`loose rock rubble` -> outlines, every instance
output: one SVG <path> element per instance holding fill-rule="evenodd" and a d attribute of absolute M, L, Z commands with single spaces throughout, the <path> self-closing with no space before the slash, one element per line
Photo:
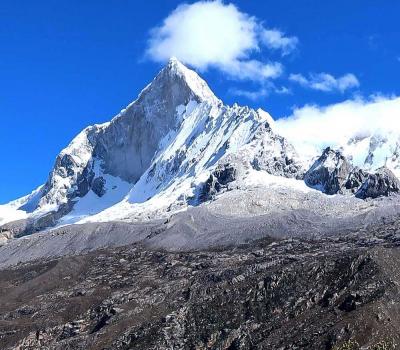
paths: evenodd
<path fill-rule="evenodd" d="M 389 337 L 399 343 L 400 308 L 399 225 L 394 222 L 374 232 L 353 232 L 341 238 L 312 240 L 279 240 L 265 239 L 235 247 L 196 252 L 174 253 L 147 249 L 137 244 L 119 248 L 95 251 L 84 255 L 18 265 L 0 272 L 0 341 L 3 349 L 256 349 L 329 349 L 348 340 L 354 340 L 366 348 Z"/>

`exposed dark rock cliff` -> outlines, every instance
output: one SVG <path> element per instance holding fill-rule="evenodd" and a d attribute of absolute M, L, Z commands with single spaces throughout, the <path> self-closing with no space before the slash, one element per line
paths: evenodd
<path fill-rule="evenodd" d="M 304 179 L 305 183 L 310 187 L 318 189 L 325 193 L 330 195 L 340 193 L 344 193 L 351 173 L 352 173 L 353 167 L 341 153 L 328 147 L 324 151 L 321 156 L 317 159 L 311 167 L 306 173 Z M 354 184 L 350 182 L 349 185 Z"/>
<path fill-rule="evenodd" d="M 400 193 L 400 182 L 396 176 L 394 175 L 392 171 L 385 167 L 381 167 L 375 174 L 370 174 L 366 180 L 357 192 L 356 196 L 363 199 L 370 198 L 375 198 L 383 196 L 388 196 L 394 194 Z"/>

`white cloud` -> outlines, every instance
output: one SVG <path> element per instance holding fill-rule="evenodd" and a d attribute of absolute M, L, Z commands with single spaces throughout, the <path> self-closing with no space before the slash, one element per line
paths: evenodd
<path fill-rule="evenodd" d="M 272 83 L 268 83 L 270 84 L 264 84 L 264 86 L 257 90 L 249 90 L 239 89 L 233 88 L 235 89 L 230 89 L 229 92 L 234 95 L 239 96 L 246 97 L 247 99 L 255 101 L 267 96 L 272 92 L 282 95 L 286 95 L 291 93 L 291 91 L 286 87 L 285 86 L 277 87 Z"/>
<path fill-rule="evenodd" d="M 360 83 L 355 75 L 350 73 L 337 78 L 327 73 L 320 73 L 316 74 L 311 74 L 309 78 L 304 77 L 302 74 L 291 74 L 288 79 L 297 83 L 304 87 L 316 90 L 327 92 L 337 91 L 342 92 L 352 88 L 359 87 Z"/>
<path fill-rule="evenodd" d="M 297 46 L 299 41 L 297 37 L 286 37 L 283 32 L 276 29 L 273 30 L 265 29 L 261 33 L 261 39 L 264 44 L 268 47 L 274 49 L 278 49 L 282 50 L 282 55 L 286 55 L 293 51 Z"/>
<path fill-rule="evenodd" d="M 387 135 L 394 132 L 400 134 L 400 97 L 389 97 L 375 96 L 368 100 L 360 99 L 352 100 L 348 100 L 344 102 L 323 107 L 310 105 L 295 109 L 292 115 L 288 117 L 276 120 L 276 126 L 277 132 L 288 138 L 295 146 L 299 153 L 306 155 L 315 155 L 322 149 L 328 146 L 338 147 L 347 143 L 347 141 L 353 137 L 362 137 L 377 134 Z"/>
<path fill-rule="evenodd" d="M 220 69 L 226 72 L 230 76 L 239 80 L 247 80 L 264 81 L 268 79 L 276 78 L 281 75 L 283 70 L 283 66 L 278 62 L 265 64 L 259 61 L 255 60 L 248 60 L 246 61 L 234 61 L 225 66 L 221 66 Z"/>
<path fill-rule="evenodd" d="M 260 88 L 262 89 L 251 91 L 252 90 L 235 89 L 231 89 L 230 92 L 232 94 L 238 96 L 246 97 L 247 99 L 255 101 L 263 97 L 265 97 L 269 95 L 270 90 L 266 88 Z"/>
<path fill-rule="evenodd" d="M 281 63 L 256 60 L 252 55 L 260 51 L 263 46 L 273 49 L 280 49 L 284 54 L 294 49 L 298 40 L 294 38 L 288 38 L 281 32 L 277 30 L 269 30 L 264 27 L 257 18 L 242 12 L 233 4 L 225 4 L 221 1 L 201 1 L 190 4 L 184 4 L 179 6 L 164 20 L 162 24 L 151 31 L 146 56 L 157 62 L 165 62 L 173 55 L 183 62 L 203 71 L 211 67 L 216 68 L 224 72 L 232 79 L 262 81 L 275 78 L 282 74 L 283 68 Z"/>
<path fill-rule="evenodd" d="M 307 86 L 309 85 L 309 81 L 301 74 L 291 74 L 289 78 L 290 81 L 296 82 L 303 86 Z"/>

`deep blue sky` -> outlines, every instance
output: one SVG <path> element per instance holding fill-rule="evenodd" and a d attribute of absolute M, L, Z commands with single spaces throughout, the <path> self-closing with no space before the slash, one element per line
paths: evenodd
<path fill-rule="evenodd" d="M 90 124 L 107 121 L 137 96 L 138 92 L 150 81 L 160 68 L 159 64 L 143 60 L 149 30 L 160 23 L 181 1 L 168 0 L 128 1 L 41 0 L 37 1 L 3 0 L 0 5 L 0 117 L 1 125 L 0 148 L 0 204 L 27 193 L 45 181 L 57 154 L 81 129 Z M 337 102 L 351 97 L 355 93 L 365 96 L 375 93 L 400 95 L 400 27 L 399 22 L 400 2 L 396 0 L 340 0 L 330 1 L 310 0 L 250 1 L 232 1 L 240 10 L 263 20 L 268 27 L 281 29 L 289 35 L 297 36 L 299 40 L 298 50 L 285 60 L 285 73 L 328 72 L 336 76 L 351 72 L 360 80 L 360 88 L 343 94 L 318 92 L 291 85 L 292 94 L 286 95 L 273 94 L 255 101 L 232 95 L 229 90 L 233 88 L 253 88 L 251 83 L 239 83 L 225 78 L 222 73 L 210 70 L 203 75 L 217 95 L 229 104 L 236 102 L 266 109 L 276 118 L 290 114 L 292 107 L 312 103 L 323 105 Z"/>

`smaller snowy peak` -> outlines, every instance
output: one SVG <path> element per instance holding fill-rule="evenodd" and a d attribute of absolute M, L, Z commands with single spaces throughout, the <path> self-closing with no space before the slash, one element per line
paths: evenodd
<path fill-rule="evenodd" d="M 353 165 L 340 151 L 334 150 L 328 147 L 306 173 L 304 179 L 305 183 L 310 187 L 317 189 L 329 195 L 338 194 L 355 194 L 355 197 L 362 199 L 375 198 L 396 194 L 400 192 L 400 182 L 393 172 L 385 166 L 378 169 L 373 173 L 369 173 Z"/>
<path fill-rule="evenodd" d="M 324 150 L 322 154 L 314 163 L 304 176 L 304 181 L 309 187 L 320 190 L 324 193 L 331 195 L 339 193 L 354 192 L 362 183 L 366 176 L 366 173 L 359 169 L 352 166 L 352 165 L 341 152 L 328 147 Z"/>

